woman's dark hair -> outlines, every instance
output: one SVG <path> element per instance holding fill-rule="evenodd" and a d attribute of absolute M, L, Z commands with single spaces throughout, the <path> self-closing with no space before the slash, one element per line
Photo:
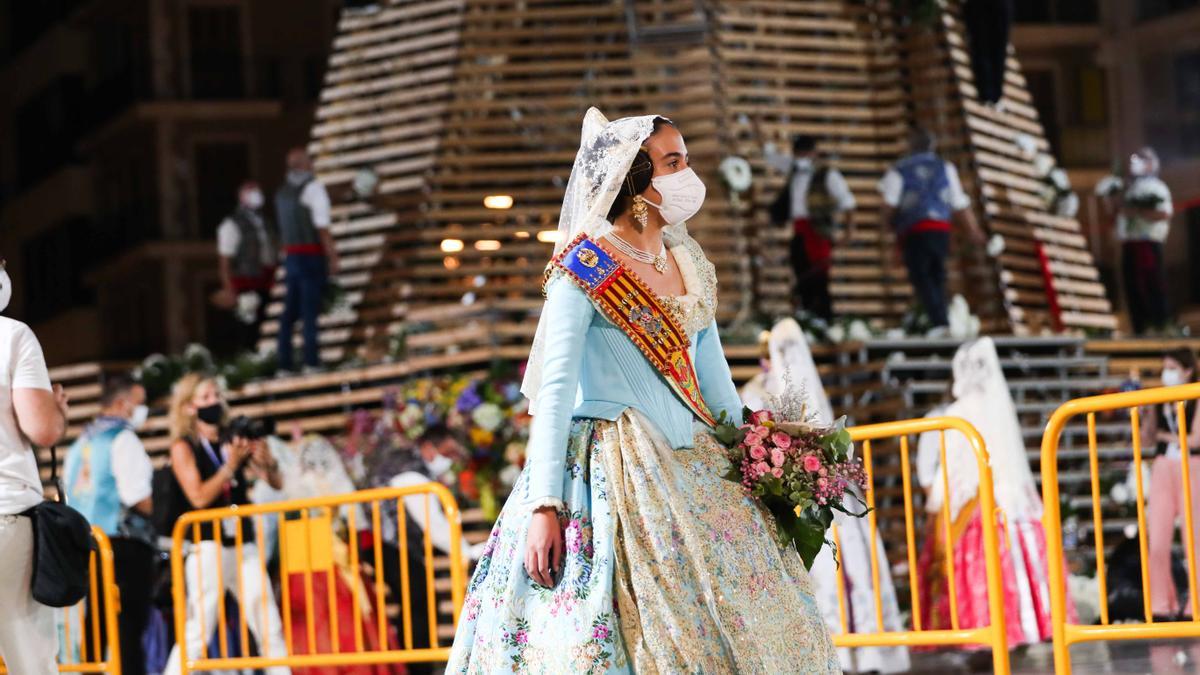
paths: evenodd
<path fill-rule="evenodd" d="M 1190 381 L 1194 382 L 1198 381 L 1197 363 L 1197 359 L 1194 352 L 1189 347 L 1181 346 L 1164 352 L 1164 358 L 1169 358 L 1180 364 L 1184 370 L 1188 370 L 1191 372 Z"/>
<path fill-rule="evenodd" d="M 648 153 L 643 146 L 637 153 L 615 199 L 608 212 L 607 219 L 610 223 L 630 208 L 633 196 L 642 193 L 650 186 L 653 173 L 653 165 Z M 653 130 L 650 136 L 657 134 L 664 126 L 678 127 L 671 120 L 661 117 L 656 117 L 653 122 Z"/>
<path fill-rule="evenodd" d="M 428 427 L 418 438 L 416 442 L 416 447 L 420 447 L 427 443 L 439 445 L 445 441 L 454 437 L 452 433 L 446 425 L 442 424 L 435 424 Z"/>

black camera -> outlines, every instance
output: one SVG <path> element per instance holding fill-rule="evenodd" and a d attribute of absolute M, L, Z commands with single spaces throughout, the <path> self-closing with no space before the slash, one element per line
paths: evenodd
<path fill-rule="evenodd" d="M 243 415 L 239 415 L 230 421 L 226 429 L 226 436 L 231 439 L 237 437 L 253 440 L 258 440 L 274 434 L 276 426 L 274 420 L 269 418 L 253 418 Z"/>

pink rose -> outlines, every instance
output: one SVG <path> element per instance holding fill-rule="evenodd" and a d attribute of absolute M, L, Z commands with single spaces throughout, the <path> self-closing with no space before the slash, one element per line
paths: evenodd
<path fill-rule="evenodd" d="M 772 464 L 776 467 L 782 467 L 784 463 L 786 458 L 782 450 L 776 449 L 771 452 L 771 458 Z"/>
<path fill-rule="evenodd" d="M 753 465 L 756 474 L 760 476 L 769 472 L 770 466 L 765 462 L 760 461 Z"/>
<path fill-rule="evenodd" d="M 751 457 L 755 460 L 762 460 L 766 458 L 767 454 L 765 449 L 760 445 L 755 445 L 750 447 L 749 453 Z"/>
<path fill-rule="evenodd" d="M 814 455 L 808 455 L 804 457 L 803 464 L 804 470 L 808 472 L 817 472 L 821 467 L 821 461 Z"/>
<path fill-rule="evenodd" d="M 760 439 L 767 439 L 770 435 L 770 430 L 763 426 L 758 426 L 753 429 L 751 433 L 755 436 Z"/>
<path fill-rule="evenodd" d="M 782 468 L 777 467 L 771 470 L 772 475 L 777 478 L 782 478 L 783 474 Z"/>
<path fill-rule="evenodd" d="M 771 441 L 777 448 L 784 449 L 789 449 L 792 444 L 792 438 L 786 433 L 777 431 L 771 435 Z"/>
<path fill-rule="evenodd" d="M 751 421 L 757 425 L 762 425 L 764 422 L 773 420 L 772 413 L 768 410 L 761 410 L 751 414 Z"/>

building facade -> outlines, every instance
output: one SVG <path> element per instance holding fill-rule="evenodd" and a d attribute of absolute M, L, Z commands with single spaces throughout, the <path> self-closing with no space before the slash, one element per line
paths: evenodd
<path fill-rule="evenodd" d="M 0 134 L 11 142 L 0 144 L 0 254 L 5 256 L 16 287 L 9 315 L 34 325 L 52 363 L 99 358 L 138 358 L 153 351 L 181 349 L 188 341 L 202 341 L 220 350 L 230 317 L 207 301 L 218 285 L 214 229 L 235 204 L 237 187 L 245 178 L 258 178 L 268 193 L 282 180 L 286 148 L 306 143 L 340 6 L 336 0 L 43 0 L 5 3 L 0 14 Z"/>
<path fill-rule="evenodd" d="M 1189 262 L 1200 258 L 1200 0 L 1022 0 L 1015 3 L 1017 21 L 1011 37 L 1052 146 L 1083 200 L 1080 216 L 1112 299 L 1123 307 L 1118 270 L 1119 251 L 1111 222 L 1104 218 L 1092 193 L 1095 183 L 1139 147 L 1152 145 L 1162 158 L 1162 177 L 1172 189 L 1176 211 L 1167 248 L 1171 299 L 1181 323 L 1200 329 L 1200 268 Z"/>

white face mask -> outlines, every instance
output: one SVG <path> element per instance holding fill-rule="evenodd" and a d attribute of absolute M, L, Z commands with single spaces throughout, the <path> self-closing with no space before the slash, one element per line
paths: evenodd
<path fill-rule="evenodd" d="M 706 195 L 706 186 L 690 167 L 678 172 L 652 178 L 652 185 L 661 194 L 662 204 L 657 204 L 646 199 L 646 202 L 657 208 L 667 225 L 674 225 L 689 219 L 699 211 Z"/>
<path fill-rule="evenodd" d="M 144 426 L 148 418 L 149 409 L 147 405 L 136 405 L 129 419 L 129 423 L 134 430 L 141 430 Z"/>
<path fill-rule="evenodd" d="M 1177 368 L 1172 367 L 1163 369 L 1161 376 L 1162 386 L 1175 386 L 1187 383 L 1185 381 L 1183 371 Z"/>
<path fill-rule="evenodd" d="M 247 192 L 244 196 L 244 203 L 248 208 L 255 209 L 261 208 L 264 202 L 264 197 L 261 190 L 255 189 Z"/>
<path fill-rule="evenodd" d="M 809 171 L 813 166 L 813 160 L 808 157 L 795 158 L 794 165 L 797 171 Z"/>
<path fill-rule="evenodd" d="M 12 286 L 10 277 L 5 269 L 0 268 L 0 311 L 3 311 L 8 305 L 11 299 L 12 291 Z"/>
<path fill-rule="evenodd" d="M 430 471 L 430 475 L 435 478 L 439 477 L 449 471 L 453 466 L 453 460 L 444 455 L 437 454 L 433 459 L 425 462 L 426 468 Z"/>

